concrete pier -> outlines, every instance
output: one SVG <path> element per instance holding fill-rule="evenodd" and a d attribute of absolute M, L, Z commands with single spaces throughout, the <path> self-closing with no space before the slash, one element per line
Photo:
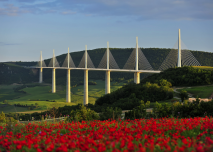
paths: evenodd
<path fill-rule="evenodd" d="M 84 105 L 87 105 L 88 103 L 88 70 L 84 70 Z M 87 69 L 87 45 L 85 45 L 85 69 Z"/>
<path fill-rule="evenodd" d="M 110 92 L 110 71 L 106 71 L 105 78 L 105 94 L 109 94 Z"/>
<path fill-rule="evenodd" d="M 134 75 L 134 83 L 139 84 L 140 82 L 140 73 L 139 72 L 135 72 Z"/>
<path fill-rule="evenodd" d="M 43 81 L 43 68 L 40 68 L 39 81 L 39 83 L 42 83 Z"/>
<path fill-rule="evenodd" d="M 56 81 L 55 76 L 56 76 L 55 72 L 55 68 L 53 68 L 52 71 L 52 93 L 55 93 L 56 91 Z"/>
<path fill-rule="evenodd" d="M 136 50 L 135 59 L 136 57 L 135 64 L 135 70 L 139 71 L 138 70 L 138 37 L 136 37 Z M 139 72 L 135 72 L 134 75 L 134 83 L 139 84 L 140 82 L 140 73 Z"/>
<path fill-rule="evenodd" d="M 107 51 L 106 49 L 107 53 L 107 67 L 105 67 L 109 70 L 107 72 L 106 70 L 105 79 L 105 94 L 109 94 L 110 92 L 110 74 L 109 67 L 110 69 L 109 64 L 109 42 L 107 42 Z"/>
<path fill-rule="evenodd" d="M 66 93 L 66 102 L 69 103 L 71 102 L 71 95 L 70 82 L 70 69 L 67 69 L 67 80 Z"/>
<path fill-rule="evenodd" d="M 84 105 L 87 105 L 88 103 L 88 70 L 84 70 Z"/>

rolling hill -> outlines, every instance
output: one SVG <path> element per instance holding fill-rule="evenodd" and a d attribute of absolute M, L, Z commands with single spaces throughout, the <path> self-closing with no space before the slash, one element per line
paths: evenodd
<path fill-rule="evenodd" d="M 30 69 L 23 66 L 32 66 L 38 64 L 35 62 L 17 62 L 3 63 L 3 61 L 0 65 L 0 84 L 24 83 L 38 82 L 38 69 Z M 149 62 L 153 68 L 153 69 L 157 70 L 168 54 L 172 49 L 160 48 L 141 48 L 141 49 Z M 120 68 L 124 68 L 123 67 L 134 48 L 109 48 L 116 61 L 119 67 Z M 213 66 L 213 53 L 200 51 L 191 51 L 192 53 L 200 63 L 201 65 L 206 66 Z M 107 48 L 98 48 L 100 49 L 88 50 L 89 55 L 92 60 L 95 67 L 98 66 Z M 83 71 L 79 70 L 71 70 L 71 84 L 74 85 L 78 84 L 83 81 Z M 59 84 L 65 85 L 66 81 L 66 70 L 56 70 L 56 83 Z M 111 72 L 111 79 L 115 81 L 119 79 L 117 78 L 132 79 L 133 77 L 133 73 L 127 73 Z M 101 71 L 89 71 L 89 79 L 105 79 L 105 72 Z M 71 55 L 74 62 L 76 66 L 78 66 L 85 51 L 80 51 L 78 52 L 72 52 Z M 45 69 L 43 78 L 45 83 L 51 83 L 52 71 L 51 69 Z M 60 65 L 62 65 L 67 54 L 63 54 L 56 57 Z M 45 62 L 47 66 L 51 59 L 46 59 Z M 147 76 L 146 74 L 141 74 L 141 79 Z"/>

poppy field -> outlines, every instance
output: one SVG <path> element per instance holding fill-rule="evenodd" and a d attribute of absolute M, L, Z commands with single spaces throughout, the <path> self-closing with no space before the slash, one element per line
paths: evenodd
<path fill-rule="evenodd" d="M 67 123 L 63 122 L 57 123 L 49 123 L 45 122 L 22 124 L 17 124 L 11 127 L 5 126 L 0 126 L 0 151 L 23 151 L 27 152 L 29 151 L 48 152 L 52 151 L 61 152 L 73 151 L 74 152 L 89 151 L 93 152 L 98 151 L 102 152 L 103 151 L 115 152 L 126 151 L 155 152 L 164 151 L 187 152 L 209 152 L 213 150 L 213 118 L 205 117 L 198 117 L 194 118 L 187 118 L 183 119 L 173 118 L 147 119 L 123 120 L 112 120 L 102 121 L 98 120 Z"/>

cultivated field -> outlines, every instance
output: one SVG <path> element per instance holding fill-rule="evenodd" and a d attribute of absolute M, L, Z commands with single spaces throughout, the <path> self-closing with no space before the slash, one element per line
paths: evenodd
<path fill-rule="evenodd" d="M 33 104 L 34 105 L 37 103 L 39 107 L 29 111 L 35 111 L 43 111 L 52 108 L 53 104 L 57 103 L 57 106 L 62 107 L 66 105 L 75 105 L 81 103 L 83 103 L 84 87 L 85 86 L 81 85 L 71 89 L 72 94 L 71 95 L 71 103 L 66 103 L 66 86 L 59 86 L 61 85 L 56 86 L 56 93 L 52 93 L 51 90 L 51 85 L 46 84 L 46 85 L 37 86 L 33 87 L 28 87 L 23 89 L 21 89 L 27 93 L 25 94 L 17 92 L 14 92 L 13 88 L 18 87 L 18 85 L 0 85 L 0 111 L 3 111 L 4 113 L 15 112 L 21 112 L 28 111 L 30 110 L 26 107 L 15 107 L 12 105 L 16 104 L 26 105 L 27 104 L 29 106 Z M 96 80 L 97 85 L 89 85 L 89 103 L 94 104 L 96 99 L 104 95 L 105 93 L 105 81 L 100 80 Z M 120 83 L 115 82 L 111 82 L 111 92 L 120 88 L 124 85 L 126 84 L 122 82 Z M 6 105 L 2 102 L 5 100 L 11 105 Z"/>
<path fill-rule="evenodd" d="M 177 91 L 185 90 L 189 93 L 193 95 L 192 96 L 196 98 L 196 97 L 201 98 L 209 98 L 213 93 L 213 85 L 210 85 L 206 86 L 200 86 L 186 87 L 181 89 L 177 89 Z"/>
<path fill-rule="evenodd" d="M 209 66 L 194 66 L 192 67 L 197 68 L 209 70 L 213 70 L 213 67 Z"/>

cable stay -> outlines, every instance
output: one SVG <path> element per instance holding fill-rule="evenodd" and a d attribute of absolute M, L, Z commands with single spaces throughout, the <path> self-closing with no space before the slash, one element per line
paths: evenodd
<path fill-rule="evenodd" d="M 138 48 L 138 58 L 139 70 L 153 70 L 153 69 L 149 62 L 145 56 L 140 48 Z M 128 69 L 133 70 L 135 69 L 136 57 L 136 48 L 135 48 L 130 55 L 128 59 L 123 68 L 124 69 Z"/>
<path fill-rule="evenodd" d="M 119 67 L 116 62 L 110 50 L 109 51 L 109 68 L 112 69 L 119 69 Z M 98 68 L 105 69 L 107 68 L 107 51 L 105 51 L 105 53 L 103 57 L 102 58 L 101 62 L 99 64 Z"/>
<path fill-rule="evenodd" d="M 68 60 L 69 62 L 69 68 L 75 68 L 76 67 L 70 54 L 67 54 L 67 55 L 62 66 L 63 67 L 68 67 Z M 69 57 L 69 58 L 68 59 L 68 57 Z"/>
<path fill-rule="evenodd" d="M 182 40 L 181 41 L 181 49 L 182 47 L 181 54 L 181 66 L 201 66 L 201 65 L 193 55 L 188 49 L 185 44 L 184 44 Z M 177 41 L 174 46 L 173 48 L 169 53 L 159 68 L 159 70 L 165 70 L 169 68 L 173 68 L 177 66 L 178 50 L 178 41 Z"/>
<path fill-rule="evenodd" d="M 95 67 L 88 53 L 87 54 L 87 68 L 95 68 Z M 85 68 L 85 52 L 79 64 L 78 68 Z"/>

